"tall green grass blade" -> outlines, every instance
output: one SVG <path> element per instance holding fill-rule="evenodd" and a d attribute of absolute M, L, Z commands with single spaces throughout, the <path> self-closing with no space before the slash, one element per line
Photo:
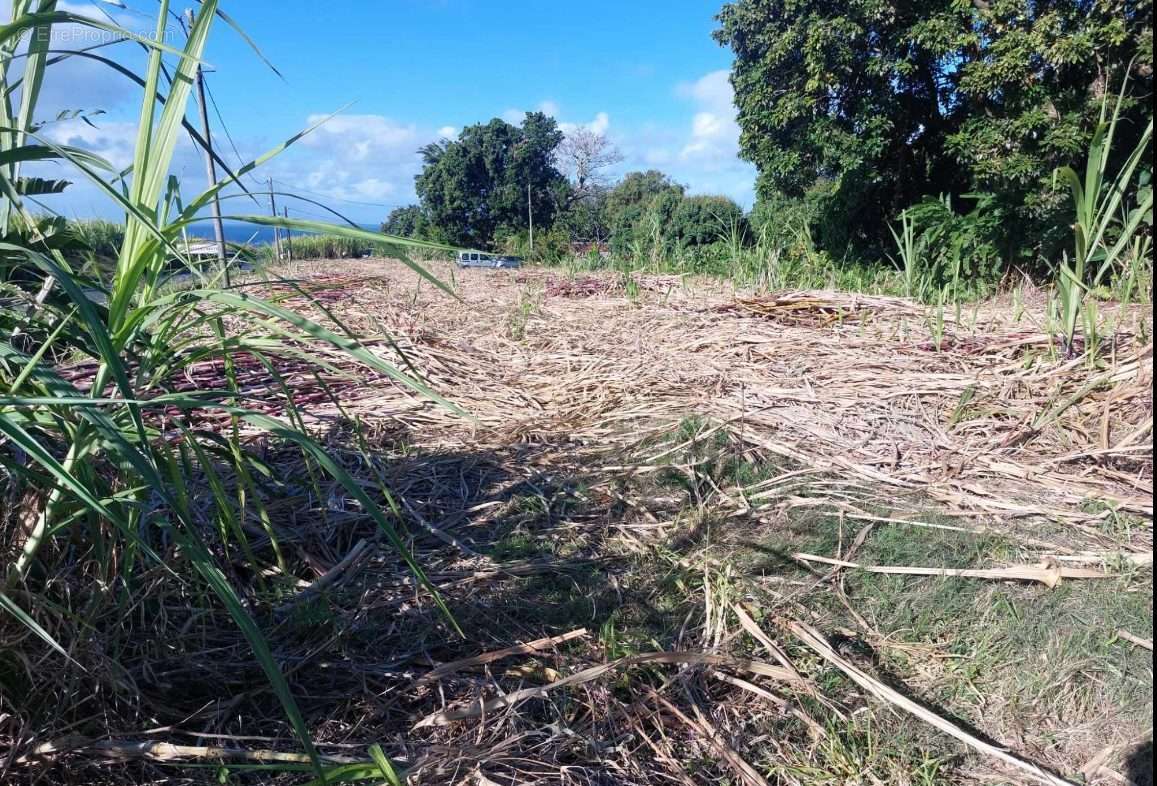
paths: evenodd
<path fill-rule="evenodd" d="M 401 786 L 402 782 L 401 778 L 378 744 L 369 746 L 368 751 L 371 758 L 377 766 L 381 775 L 389 786 Z"/>
<path fill-rule="evenodd" d="M 75 665 L 83 669 L 55 639 L 38 623 L 4 593 L 0 590 L 0 607 L 9 613 L 19 622 L 26 627 L 56 651 Z"/>
<path fill-rule="evenodd" d="M 153 39 L 140 39 L 148 54 L 143 77 L 96 51 L 54 52 L 44 43 L 28 48 L 21 78 L 8 79 L 19 41 L 26 32 L 72 23 L 115 33 L 120 27 L 56 10 L 54 0 L 16 0 L 11 23 L 0 27 L 0 188 L 6 239 L 0 245 L 6 270 L 28 271 L 40 277 L 44 296 L 22 313 L 0 304 L 6 324 L 19 324 L 31 346 L 0 341 L 0 378 L 8 394 L 0 397 L 0 464 L 11 477 L 41 493 L 39 517 L 7 582 L 40 579 L 27 571 L 35 561 L 49 574 L 83 552 L 99 566 L 114 564 L 109 577 L 131 598 L 142 558 L 179 582 L 195 574 L 194 592 L 206 599 L 210 590 L 237 624 L 319 775 L 323 773 L 302 714 L 256 620 L 213 556 L 217 549 L 260 567 L 243 525 L 254 512 L 269 536 L 279 566 L 285 563 L 256 479 L 277 474 L 242 445 L 241 423 L 302 452 L 311 475 L 325 473 L 372 519 L 452 624 L 454 619 L 378 501 L 309 434 L 286 385 L 286 422 L 248 410 L 232 368 L 235 352 L 249 352 L 278 379 L 275 358 L 294 357 L 318 369 L 345 373 L 330 361 L 334 349 L 389 377 L 415 393 L 461 413 L 417 378 L 403 373 L 371 351 L 337 320 L 338 332 L 240 290 L 222 292 L 209 287 L 168 295 L 156 294 L 171 260 L 190 266 L 176 242 L 187 225 L 212 198 L 250 172 L 301 138 L 309 128 L 233 173 L 184 207 L 170 169 L 180 133 L 192 130 L 185 116 L 192 82 L 215 16 L 236 27 L 214 0 L 204 0 L 181 49 L 164 44 L 169 2 L 161 0 Z M 120 172 L 92 153 L 40 138 L 33 123 L 46 69 L 73 57 L 88 58 L 144 88 L 132 165 Z M 24 199 L 58 186 L 17 176 L 21 164 L 54 160 L 69 164 L 126 214 L 110 287 L 82 276 L 59 252 L 46 250 Z M 168 394 L 170 381 L 193 363 L 222 360 L 226 369 L 225 389 Z M 429 244 L 316 222 L 276 219 L 276 224 L 304 232 L 319 231 L 425 249 Z M 0 605 L 58 652 L 67 652 L 6 594 Z M 93 366 L 76 385 L 61 376 L 56 364 L 68 360 Z M 189 425 L 208 412 L 227 414 L 230 427 L 218 432 Z M 390 778 L 391 769 L 379 760 L 361 771 L 372 779 Z M 8 234 L 13 215 L 30 228 L 26 240 Z M 68 538 L 82 548 L 45 549 L 44 544 Z M 244 322 L 237 336 L 219 329 L 226 319 Z M 442 290 L 451 290 L 406 258 L 408 264 Z M 105 602 L 95 592 L 84 608 Z M 269 226 L 271 220 L 257 215 L 250 223 Z M 218 523 L 217 531 L 200 529 L 205 521 Z M 175 54 L 171 77 L 164 57 Z M 165 543 L 164 559 L 153 546 Z M 394 506 L 383 484 L 379 492 Z M 107 294 L 107 307 L 95 301 Z"/>
<path fill-rule="evenodd" d="M 194 534 L 194 529 L 184 531 L 182 540 L 189 553 L 193 566 L 223 602 L 229 614 L 243 633 L 285 712 L 296 735 L 310 758 L 319 777 L 324 777 L 322 766 L 307 726 L 287 681 L 281 671 L 264 636 L 245 608 L 235 590 L 214 562 L 202 543 Z"/>

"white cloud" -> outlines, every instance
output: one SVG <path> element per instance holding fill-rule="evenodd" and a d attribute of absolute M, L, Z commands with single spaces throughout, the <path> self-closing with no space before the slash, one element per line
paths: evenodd
<path fill-rule="evenodd" d="M 415 202 L 414 178 L 421 170 L 420 148 L 429 143 L 457 135 L 457 129 L 451 126 L 433 129 L 375 114 L 333 116 L 267 165 L 256 176 L 262 182 L 270 176 L 281 190 L 292 192 L 299 188 L 303 195 L 323 201 L 332 200 L 331 207 L 368 221 L 382 218 L 390 207 Z M 105 158 L 119 169 L 131 165 L 137 125 L 127 121 L 102 121 L 97 117 L 92 126 L 78 119 L 48 124 L 44 132 L 55 142 L 87 149 Z M 74 174 L 57 166 L 49 176 L 64 177 L 76 181 L 57 204 L 69 214 L 80 208 L 103 215 L 114 215 L 117 211 L 111 203 L 95 209 L 91 206 L 110 201 Z M 203 160 L 186 136 L 182 133 L 172 168 L 187 195 L 197 193 L 204 187 Z M 256 139 L 237 138 L 242 159 L 249 160 L 266 145 Z M 311 127 L 327 116 L 316 114 L 307 117 L 304 124 Z M 236 164 L 232 151 L 222 150 L 223 157 Z M 318 209 L 304 204 L 299 206 L 304 215 Z"/>
<path fill-rule="evenodd" d="M 96 154 L 103 158 L 116 168 L 123 169 L 133 162 L 136 134 L 136 124 L 131 122 L 100 122 L 96 119 L 91 126 L 78 118 L 48 125 L 44 132 L 47 137 L 58 144 L 81 148 Z"/>
<path fill-rule="evenodd" d="M 537 108 L 540 112 L 552 117 L 558 117 L 560 113 L 560 106 L 555 102 L 549 99 L 540 102 Z"/>
<path fill-rule="evenodd" d="M 755 172 L 754 166 L 739 159 L 739 128 L 727 69 L 707 73 L 694 81 L 678 83 L 673 94 L 691 107 L 690 115 L 683 126 L 649 124 L 630 133 L 621 133 L 613 137 L 627 156 L 623 169 L 656 168 L 668 173 L 678 182 L 685 184 L 691 193 L 725 194 L 747 207 L 753 203 Z"/>
<path fill-rule="evenodd" d="M 339 115 L 328 120 L 302 140 L 303 145 L 317 149 L 332 150 L 345 160 L 364 161 L 381 157 L 395 157 L 400 151 L 407 155 L 420 146 L 418 130 L 414 124 L 403 125 L 381 115 Z M 326 115 L 314 114 L 307 117 L 307 125 L 314 125 L 324 120 Z"/>
<path fill-rule="evenodd" d="M 301 140 L 300 149 L 293 149 L 274 163 L 277 173 L 275 177 L 290 190 L 298 183 L 316 193 L 333 199 L 366 202 L 402 203 L 414 201 L 413 178 L 421 169 L 420 148 L 441 138 L 453 138 L 458 130 L 449 125 L 435 130 L 424 130 L 413 123 L 403 123 L 381 114 L 336 115 Z M 324 115 L 314 114 L 307 118 L 306 123 L 311 126 L 324 119 Z"/>
<path fill-rule="evenodd" d="M 730 113 L 734 115 L 733 92 L 729 79 L 729 72 L 725 69 L 720 69 L 709 73 L 692 82 L 679 83 L 676 87 L 676 94 L 682 97 L 691 99 L 706 108 L 718 113 Z"/>
<path fill-rule="evenodd" d="M 691 100 L 700 109 L 692 116 L 690 138 L 679 153 L 683 160 L 696 159 L 707 166 L 721 166 L 736 160 L 739 149 L 738 143 L 740 130 L 736 121 L 736 114 L 733 102 L 733 93 L 726 70 L 718 70 L 707 74 L 694 82 L 679 84 L 676 89 L 677 94 Z"/>
<path fill-rule="evenodd" d="M 396 186 L 391 182 L 374 177 L 363 179 L 352 184 L 352 190 L 357 194 L 367 199 L 378 200 L 393 196 L 397 190 Z"/>
<path fill-rule="evenodd" d="M 604 111 L 596 112 L 595 117 L 587 123 L 559 122 L 559 128 L 565 133 L 569 133 L 580 128 L 588 130 L 598 134 L 606 134 L 610 126 L 610 118 L 608 113 Z"/>

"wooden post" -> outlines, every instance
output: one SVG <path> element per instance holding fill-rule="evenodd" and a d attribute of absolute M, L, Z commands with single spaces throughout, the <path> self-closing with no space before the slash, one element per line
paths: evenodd
<path fill-rule="evenodd" d="M 276 218 L 279 214 L 276 206 L 272 178 L 268 178 L 270 206 L 272 216 Z M 275 258 L 280 261 L 281 257 L 281 249 L 280 228 L 276 226 L 273 227 L 274 237 Z"/>
<path fill-rule="evenodd" d="M 286 236 L 287 256 L 289 261 L 293 261 L 293 253 L 291 237 L 291 230 L 287 227 L 285 228 Z M 287 206 L 283 210 L 283 214 L 286 219 L 289 218 Z"/>
<path fill-rule="evenodd" d="M 530 252 L 533 256 L 534 246 L 534 232 L 532 208 L 531 197 L 531 186 L 528 182 L 527 189 L 528 215 L 529 233 L 529 240 Z"/>
<path fill-rule="evenodd" d="M 210 189 L 215 185 L 217 181 L 212 153 L 211 132 L 207 109 L 202 69 L 198 63 L 195 72 L 195 81 L 203 135 L 206 147 L 205 153 L 206 171 Z M 218 259 L 224 274 L 226 286 L 231 286 L 227 262 L 227 254 L 218 195 L 215 194 L 212 201 L 211 210 L 218 253 Z M 191 9 L 185 11 L 190 30 L 194 23 L 194 15 Z"/>

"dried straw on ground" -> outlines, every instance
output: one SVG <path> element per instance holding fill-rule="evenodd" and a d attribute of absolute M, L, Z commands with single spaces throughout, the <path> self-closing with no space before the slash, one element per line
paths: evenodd
<path fill-rule="evenodd" d="M 290 282 L 247 281 L 244 285 L 328 321 L 330 312 L 373 351 L 409 368 L 470 415 L 464 418 L 334 353 L 324 374 L 304 373 L 291 358 L 276 361 L 297 406 L 352 474 L 388 485 L 430 577 L 473 634 L 463 643 L 432 614 L 432 605 L 336 486 L 324 500 L 300 489 L 268 501 L 267 513 L 294 565 L 293 595 L 264 610 L 287 674 L 312 710 L 317 744 L 331 762 L 359 756 L 369 741 L 381 743 L 417 783 L 688 784 L 687 761 L 711 762 L 720 778 L 765 784 L 758 767 L 793 744 L 812 752 L 832 736 L 813 712 L 848 721 L 856 714 L 846 697 L 825 696 L 791 647 L 799 621 L 823 628 L 801 599 L 817 586 L 834 592 L 871 527 L 912 526 L 1002 534 L 1025 547 L 1017 565 L 1048 564 L 1052 573 L 1093 574 L 1152 564 L 1152 350 L 1139 310 L 1103 309 L 1113 323 L 1095 365 L 1056 355 L 1041 303 L 1019 317 L 1000 301 L 944 315 L 943 335 L 923 307 L 907 300 L 825 292 L 739 293 L 723 283 L 668 277 L 593 275 L 570 279 L 556 271 L 433 271 L 457 286 L 457 301 L 388 261 L 282 267 Z M 100 762 L 294 761 L 294 749 L 237 637 L 175 603 L 165 607 L 166 638 L 110 660 L 94 639 L 72 653 L 116 685 L 134 679 L 143 696 L 104 722 L 113 739 L 75 738 L 71 720 L 55 736 L 43 730 L 8 732 L 0 705 L 0 738 L 19 738 L 0 770 L 35 779 L 37 764 L 84 762 L 76 783 L 127 782 Z M 721 437 L 751 461 L 779 468 L 745 487 L 696 488 L 694 503 L 716 516 L 772 528 L 794 509 L 823 506 L 865 526 L 849 551 L 824 557 L 833 570 L 778 595 L 779 628 L 755 622 L 752 585 L 704 549 L 693 560 L 662 551 L 688 501 L 656 492 L 643 499 L 632 483 L 673 468 L 693 475 L 696 447 Z M 620 586 L 618 566 L 634 551 L 702 575 L 701 616 L 672 632 L 662 651 L 617 654 L 574 625 L 550 629 L 524 612 L 551 604 L 543 593 L 585 570 L 597 576 L 603 604 L 653 589 Z M 580 541 L 585 548 L 551 559 L 494 557 L 495 532 L 509 532 L 527 499 L 543 502 L 539 538 Z M 1083 747 L 1021 750 L 1026 735 L 1003 718 L 986 718 L 983 732 L 1011 745 L 1012 759 L 1074 773 Z M 250 359 L 240 359 L 240 382 L 253 403 L 274 414 L 285 405 L 284 391 Z M 205 366 L 170 384 L 177 389 L 219 388 L 222 369 Z M 350 447 L 352 427 L 388 455 L 378 463 Z M 1110 538 L 1102 524 L 1118 515 L 1147 523 Z M 880 637 L 850 608 L 867 638 L 880 646 L 919 648 Z M 193 706 L 179 704 L 182 685 L 206 695 Z M 786 721 L 799 731 L 790 738 L 767 734 Z M 75 711 L 85 719 L 108 710 L 100 704 Z M 555 490 L 576 507 L 557 513 Z M 326 627 L 315 629 L 316 607 L 326 610 Z M 933 507 L 954 517 L 925 520 Z M 136 783 L 165 771 L 144 769 Z"/>
<path fill-rule="evenodd" d="M 992 303 L 949 317 L 938 351 L 923 307 L 902 299 L 823 292 L 738 297 L 720 285 L 665 282 L 665 294 L 636 302 L 603 293 L 574 298 L 553 273 L 458 273 L 460 302 L 428 288 L 413 298 L 417 278 L 371 262 L 358 265 L 348 278 L 308 277 L 310 296 L 326 301 L 340 296 L 342 321 L 363 335 L 389 331 L 401 351 L 439 392 L 471 413 L 473 422 L 455 418 L 386 383 L 343 389 L 342 406 L 349 412 L 396 414 L 422 443 L 509 444 L 563 436 L 591 451 L 635 445 L 692 414 L 727 423 L 730 433 L 756 450 L 838 478 L 859 499 L 865 488 L 901 510 L 906 499 L 932 498 L 953 511 L 998 521 L 1034 516 L 1082 526 L 1117 511 L 1152 517 L 1152 339 L 1138 340 L 1143 309 L 1105 311 L 1116 331 L 1107 336 L 1096 367 L 1056 355 L 1041 312 L 1030 311 L 1015 321 L 1007 305 Z M 777 478 L 743 491 L 753 503 L 790 500 L 790 481 Z M 518 341 L 511 337 L 512 323 L 525 320 Z M 323 404 L 310 410 L 319 417 L 333 413 Z"/>

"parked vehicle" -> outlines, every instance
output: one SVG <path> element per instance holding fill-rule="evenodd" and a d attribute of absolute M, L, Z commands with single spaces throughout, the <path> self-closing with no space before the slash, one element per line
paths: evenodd
<path fill-rule="evenodd" d="M 498 255 L 476 251 L 462 251 L 457 254 L 457 265 L 462 268 L 497 268 L 516 269 L 521 267 L 523 261 L 520 257 L 505 255 Z"/>

